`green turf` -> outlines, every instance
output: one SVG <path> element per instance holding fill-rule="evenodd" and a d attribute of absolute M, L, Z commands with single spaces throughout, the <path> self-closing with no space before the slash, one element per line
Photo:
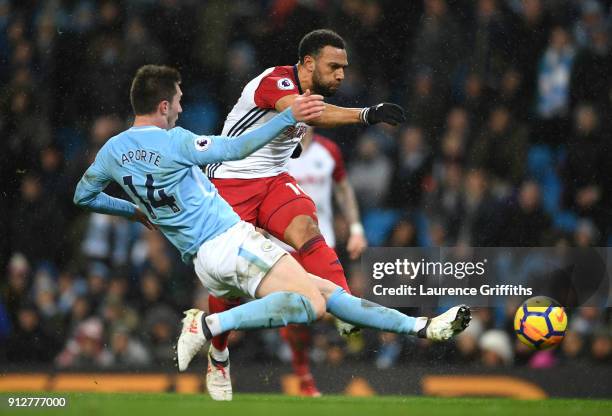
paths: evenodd
<path fill-rule="evenodd" d="M 242 394 L 235 397 L 233 402 L 213 402 L 205 395 L 153 394 L 118 394 L 72 393 L 9 394 L 3 393 L 0 397 L 2 401 L 0 408 L 0 415 L 45 415 L 50 414 L 94 416 L 99 415 L 126 416 L 181 416 L 186 415 L 213 416 L 273 416 L 277 415 L 290 416 L 324 416 L 328 415 L 341 416 L 367 415 L 371 416 L 386 415 L 420 415 L 435 416 L 468 415 L 472 416 L 489 415 L 501 416 L 505 415 L 516 416 L 535 415 L 539 416 L 584 415 L 612 415 L 612 400 L 553 399 L 537 401 L 522 401 L 506 399 L 479 398 L 384 397 L 358 398 L 342 396 L 327 396 L 317 399 L 300 398 L 277 395 L 268 395 Z M 7 407 L 7 397 L 42 397 L 57 396 L 66 397 L 68 402 L 66 408 L 60 409 L 22 408 L 16 409 Z"/>

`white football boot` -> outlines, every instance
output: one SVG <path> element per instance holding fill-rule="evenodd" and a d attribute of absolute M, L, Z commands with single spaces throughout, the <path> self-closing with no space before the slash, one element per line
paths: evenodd
<path fill-rule="evenodd" d="M 427 321 L 424 327 L 418 331 L 417 337 L 429 339 L 433 341 L 445 341 L 460 333 L 467 328 L 471 319 L 471 315 L 469 307 L 465 305 L 460 305 L 449 309 L 449 310 L 438 316 L 433 318 L 427 318 Z"/>
<path fill-rule="evenodd" d="M 211 344 L 208 355 L 208 365 L 206 377 L 206 387 L 209 394 L 212 399 L 218 401 L 232 401 L 232 386 L 230 374 L 230 363 L 229 358 L 222 362 L 215 360 L 212 356 L 212 346 Z"/>
<path fill-rule="evenodd" d="M 182 331 L 177 343 L 177 358 L 179 371 L 185 371 L 193 358 L 203 347 L 207 340 L 206 332 L 211 339 L 209 328 L 204 328 L 202 322 L 205 315 L 203 311 L 196 309 L 191 309 L 184 312 L 185 316 L 182 321 L 183 323 Z"/>

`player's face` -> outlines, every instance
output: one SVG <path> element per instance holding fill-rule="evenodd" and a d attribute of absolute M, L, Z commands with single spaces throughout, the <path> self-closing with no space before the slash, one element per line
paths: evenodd
<path fill-rule="evenodd" d="M 312 83 L 313 88 L 313 92 L 326 96 L 331 96 L 335 94 L 344 78 L 344 70 L 348 65 L 347 54 L 345 49 L 336 48 L 331 46 L 324 46 L 314 60 L 314 67 Z"/>
<path fill-rule="evenodd" d="M 176 92 L 172 100 L 169 104 L 167 115 L 166 114 L 169 129 L 175 127 L 176 122 L 180 113 L 182 113 L 182 109 L 180 101 L 182 96 L 182 92 L 178 84 L 176 86 Z"/>

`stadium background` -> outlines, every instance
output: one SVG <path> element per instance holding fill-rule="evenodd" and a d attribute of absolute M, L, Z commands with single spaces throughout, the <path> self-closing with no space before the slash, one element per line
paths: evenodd
<path fill-rule="evenodd" d="M 556 246 L 606 246 L 612 241 L 612 187 L 609 121 L 612 114 L 612 58 L 610 1 L 583 0 L 257 1 L 134 0 L 130 1 L 0 1 L 0 271 L 0 367 L 13 371 L 173 371 L 172 350 L 181 310 L 194 305 L 206 309 L 206 292 L 163 237 L 125 220 L 80 212 L 71 202 L 75 184 L 103 142 L 129 124 L 128 84 L 139 65 L 158 62 L 178 67 L 183 74 L 184 112 L 178 123 L 197 132 L 219 133 L 223 119 L 247 81 L 269 66 L 295 63 L 300 36 L 316 27 L 336 29 L 348 42 L 350 68 L 334 103 L 358 107 L 388 100 L 404 105 L 409 121 L 399 129 L 386 126 L 345 128 L 323 132 L 342 146 L 371 246 Z M 432 347 L 408 337 L 370 333 L 347 341 L 339 337 L 331 324 L 317 324 L 312 356 L 321 387 L 333 386 L 335 377 L 386 374 L 375 369 L 391 369 L 398 377 L 425 372 L 524 374 L 530 368 L 554 368 L 569 378 L 582 377 L 604 383 L 599 395 L 612 397 L 608 380 L 612 366 L 612 330 L 609 309 L 583 308 L 570 311 L 570 330 L 560 350 L 532 355 L 518 344 L 510 331 L 513 303 L 504 308 L 476 310 L 473 327 L 453 344 Z M 249 334 L 235 333 L 230 346 L 234 363 L 246 389 L 261 382 L 261 366 L 268 366 L 272 374 L 289 372 L 288 353 L 274 330 Z M 342 252 L 348 226 L 339 216 L 336 222 L 340 251 L 352 288 L 358 294 L 366 277 Z"/>

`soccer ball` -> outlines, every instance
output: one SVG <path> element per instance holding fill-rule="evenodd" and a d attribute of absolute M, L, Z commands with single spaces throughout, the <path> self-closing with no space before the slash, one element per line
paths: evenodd
<path fill-rule="evenodd" d="M 563 339 L 566 331 L 567 323 L 567 315 L 564 309 L 559 303 L 552 299 L 544 296 L 538 296 L 526 300 L 518 309 L 515 315 L 514 322 L 514 327 L 516 335 L 523 344 L 527 345 L 533 349 L 540 350 L 552 348 L 559 344 Z"/>

